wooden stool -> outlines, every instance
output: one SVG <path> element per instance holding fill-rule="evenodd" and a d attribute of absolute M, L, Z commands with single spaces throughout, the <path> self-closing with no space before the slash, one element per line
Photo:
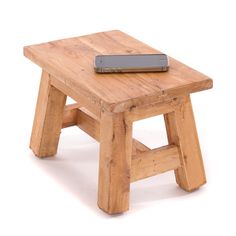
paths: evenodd
<path fill-rule="evenodd" d="M 24 47 L 24 55 L 40 66 L 43 70 L 30 143 L 30 147 L 37 157 L 48 157 L 56 154 L 61 128 L 76 125 L 95 139 L 100 142 L 98 205 L 101 209 L 110 214 L 125 212 L 129 207 L 129 201 L 130 183 L 141 179 L 171 170 L 175 171 L 176 181 L 181 188 L 187 191 L 192 191 L 198 188 L 206 182 L 203 163 L 194 120 L 190 97 L 190 93 L 212 88 L 212 80 L 206 76 L 175 60 L 170 57 L 170 68 L 168 72 L 160 73 L 134 73 L 112 74 L 95 74 L 93 67 L 93 61 L 96 54 L 115 54 L 158 53 L 160 52 L 122 32 L 115 30 L 41 44 Z M 138 141 L 132 138 L 132 122 L 161 114 L 164 115 L 169 145 L 162 147 L 150 149 Z M 78 104 L 65 106 L 67 96 L 73 98 Z"/>

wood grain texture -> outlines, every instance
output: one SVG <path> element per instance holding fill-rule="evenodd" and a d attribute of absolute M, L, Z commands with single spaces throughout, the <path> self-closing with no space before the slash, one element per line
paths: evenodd
<path fill-rule="evenodd" d="M 75 100 L 79 105 L 81 107 L 86 107 L 86 109 L 94 114 L 98 117 L 100 117 L 101 107 L 101 106 L 102 105 L 91 102 L 90 101 L 90 97 L 88 94 L 84 94 L 82 90 L 80 89 L 71 88 L 62 82 L 61 82 L 60 78 L 51 77 L 51 84 L 63 93 Z"/>
<path fill-rule="evenodd" d="M 62 128 L 65 128 L 70 127 L 76 125 L 77 125 L 78 110 L 80 106 L 80 105 L 76 104 L 78 103 L 74 104 L 66 105 L 64 111 L 62 123 Z"/>
<path fill-rule="evenodd" d="M 126 121 L 124 113 L 120 113 L 113 115 L 103 112 L 101 117 L 100 142 L 100 150 L 99 173 L 98 206 L 104 211 L 111 214 L 121 213 L 129 209 L 130 176 L 131 161 L 132 149 L 132 124 Z"/>
<path fill-rule="evenodd" d="M 142 106 L 135 106 L 131 107 L 127 113 L 127 119 L 134 122 L 140 120 L 155 116 L 164 114 L 172 112 L 175 108 L 175 106 L 177 98 L 173 98 L 175 99 L 170 99 L 170 101 L 163 102 L 159 102 L 147 104 Z"/>
<path fill-rule="evenodd" d="M 189 93 L 211 88 L 212 86 L 212 80 L 199 72 L 171 58 L 170 59 L 170 68 L 168 72 L 164 73 L 134 73 L 112 74 L 98 74 L 94 72 L 93 66 L 94 56 L 98 54 L 114 54 L 157 53 L 160 52 L 126 34 L 120 31 L 108 31 L 84 36 L 50 42 L 42 44 L 24 47 L 24 52 L 25 56 L 32 60 L 57 78 L 61 82 L 67 86 L 68 90 L 79 91 L 76 95 L 86 99 L 86 103 L 91 106 L 102 107 L 107 110 L 115 112 L 119 112 L 127 110 L 133 106 L 137 106 L 159 101 L 164 101 L 184 93 Z"/>
<path fill-rule="evenodd" d="M 99 121 L 93 114 L 89 113 L 89 111 L 84 108 L 80 108 L 79 110 L 78 108 L 77 118 L 77 122 L 76 122 L 78 127 L 88 134 L 93 138 L 98 141 L 100 140 L 100 123 Z"/>
<path fill-rule="evenodd" d="M 150 148 L 149 148 L 145 145 L 137 140 L 133 138 L 132 149 L 132 158 L 138 154 L 145 152 L 150 150 Z"/>
<path fill-rule="evenodd" d="M 158 148 L 141 153 L 138 154 L 133 157 L 132 156 L 131 171 L 131 182 L 132 182 L 152 176 L 168 171 L 177 169 L 180 165 L 179 153 L 178 150 L 177 146 L 173 145 L 169 145 L 159 148 Z"/>
<path fill-rule="evenodd" d="M 98 117 L 97 117 L 86 109 L 86 108 L 82 107 L 81 108 L 79 104 L 73 104 L 65 106 L 64 115 L 62 125 L 63 129 L 64 128 L 77 125 L 80 128 L 93 138 L 99 142 L 100 140 L 100 121 Z M 136 155 L 137 153 L 141 153 L 146 151 L 150 149 L 142 143 L 137 140 L 133 138 L 132 149 L 132 155 Z M 129 120 L 128 117 L 127 120 Z"/>
<path fill-rule="evenodd" d="M 205 174 L 201 152 L 196 128 L 194 118 L 190 97 L 191 96 L 184 96 L 181 104 L 177 106 L 175 112 L 170 113 L 165 115 L 165 121 L 168 137 L 169 143 L 172 144 L 178 145 L 180 149 L 180 157 L 181 167 L 175 170 L 176 180 L 180 187 L 187 191 L 192 191 L 198 188 L 202 185 L 206 183 L 206 179 Z"/>
<path fill-rule="evenodd" d="M 98 205 L 101 209 L 110 214 L 121 213 L 129 209 L 129 200 L 130 182 L 145 178 L 170 170 L 175 170 L 176 180 L 180 187 L 187 191 L 191 191 L 201 186 L 206 180 L 200 148 L 189 94 L 195 92 L 211 88 L 212 80 L 201 73 L 170 57 L 170 68 L 168 72 L 100 74 L 95 73 L 93 66 L 95 56 L 99 54 L 134 54 L 159 53 L 159 51 L 120 31 L 116 30 L 77 37 L 24 47 L 24 55 L 40 66 L 43 70 L 31 138 L 30 147 L 37 156 L 42 157 L 51 156 L 56 154 L 61 129 L 76 125 L 100 143 Z M 161 114 L 164 114 L 169 145 L 151 150 L 143 144 L 132 138 L 132 122 Z M 66 96 L 73 98 L 78 104 L 70 105 L 65 107 Z"/>
<path fill-rule="evenodd" d="M 52 156 L 56 154 L 58 145 L 59 137 L 61 131 L 62 123 L 64 108 L 66 100 L 66 96 L 57 89 L 50 84 L 50 77 L 47 72 L 43 71 L 40 85 L 35 115 L 32 131 L 30 143 L 30 147 L 36 156 L 43 157 Z"/>

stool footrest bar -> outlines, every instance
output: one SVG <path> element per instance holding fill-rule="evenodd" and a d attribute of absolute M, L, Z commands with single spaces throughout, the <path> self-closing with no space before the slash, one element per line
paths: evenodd
<path fill-rule="evenodd" d="M 174 145 L 169 145 L 153 149 L 133 156 L 132 158 L 131 167 L 131 182 L 132 182 L 152 176 L 168 171 L 177 169 L 180 165 L 179 154 L 178 147 Z"/>
<path fill-rule="evenodd" d="M 93 138 L 99 142 L 100 140 L 100 121 L 98 117 L 90 112 L 86 109 L 84 107 L 80 107 L 80 105 L 76 103 L 74 104 L 66 105 L 65 108 L 64 112 L 64 116 L 62 124 L 62 128 L 65 128 L 73 126 L 77 126 L 92 137 Z M 132 150 L 133 155 L 144 152 L 150 150 L 149 148 L 142 143 L 135 139 L 133 139 Z"/>

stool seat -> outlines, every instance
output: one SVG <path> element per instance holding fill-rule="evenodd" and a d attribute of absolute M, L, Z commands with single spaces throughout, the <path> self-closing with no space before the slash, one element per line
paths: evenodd
<path fill-rule="evenodd" d="M 174 171 L 177 184 L 184 190 L 189 192 L 195 190 L 207 182 L 190 98 L 191 93 L 212 88 L 212 79 L 170 57 L 170 70 L 166 72 L 96 74 L 93 67 L 95 54 L 141 54 L 158 53 L 160 52 L 126 34 L 118 30 L 114 30 L 46 43 L 24 47 L 24 55 L 40 66 L 42 70 L 42 74 L 35 114 L 30 142 L 30 147 L 35 155 L 42 158 L 56 155 L 61 129 L 76 125 L 100 143 L 100 148 L 98 186 L 98 206 L 104 211 L 110 214 L 122 213 L 129 209 L 129 203 L 130 183 L 168 171 Z M 168 139 L 168 145 L 151 149 L 132 137 L 133 122 L 158 115 L 163 115 Z M 66 105 L 67 95 L 75 100 L 76 104 Z"/>
<path fill-rule="evenodd" d="M 81 92 L 89 99 L 98 105 L 102 105 L 108 109 L 117 111 L 121 111 L 137 104 L 142 104 L 177 96 L 184 93 L 190 93 L 211 88 L 213 81 L 201 73 L 183 64 L 172 58 L 169 58 L 170 66 L 169 71 L 164 73 L 155 72 L 143 73 L 101 74 L 94 73 L 93 63 L 95 55 L 102 54 L 113 54 L 160 53 L 160 52 L 124 33 L 115 29 L 114 31 L 102 32 L 74 38 L 59 40 L 47 43 L 25 47 L 24 50 L 25 55 L 52 75 L 60 79 L 60 81 L 72 90 Z"/>

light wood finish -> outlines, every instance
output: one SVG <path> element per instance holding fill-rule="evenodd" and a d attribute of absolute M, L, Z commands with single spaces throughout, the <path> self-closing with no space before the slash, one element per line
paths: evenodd
<path fill-rule="evenodd" d="M 37 156 L 43 157 L 55 155 L 56 153 L 61 128 L 77 126 L 100 143 L 98 206 L 104 211 L 110 214 L 121 213 L 128 210 L 129 204 L 130 183 L 145 178 L 171 170 L 175 170 L 176 180 L 180 187 L 187 191 L 191 191 L 199 187 L 206 182 L 204 170 L 190 98 L 191 93 L 212 88 L 212 82 L 210 78 L 170 57 L 170 68 L 168 72 L 98 74 L 94 72 L 93 64 L 95 55 L 102 54 L 134 54 L 159 53 L 159 51 L 118 30 L 77 37 L 24 47 L 24 55 L 40 66 L 43 70 L 31 138 L 30 147 Z M 154 149 L 149 148 L 137 140 L 132 139 L 132 122 L 139 120 L 164 114 L 169 145 Z M 78 103 L 65 106 L 66 96 L 73 98 Z"/>
<path fill-rule="evenodd" d="M 30 147 L 36 156 L 43 157 L 52 156 L 56 154 L 62 123 L 63 116 L 63 112 L 66 100 L 66 95 L 65 95 L 50 84 L 50 77 L 47 72 L 43 71 L 40 85 L 39 92 L 35 114 L 30 143 Z"/>
<path fill-rule="evenodd" d="M 131 182 L 132 182 L 149 177 L 155 175 L 171 170 L 174 170 L 180 167 L 180 163 L 179 154 L 177 146 L 173 145 L 168 145 L 170 146 L 166 146 L 159 148 L 158 148 L 141 153 L 138 154 L 132 158 L 131 178 Z"/>
<path fill-rule="evenodd" d="M 51 79 L 51 84 L 59 90 L 68 96 L 72 98 L 80 104 L 80 107 L 87 107 L 85 108 L 94 114 L 98 117 L 100 117 L 100 114 L 101 108 L 100 104 L 96 104 L 92 102 L 90 102 L 90 97 L 87 95 L 83 95 L 83 92 L 78 89 L 71 88 L 66 85 L 60 81 L 60 79 L 53 77 Z"/>
<path fill-rule="evenodd" d="M 84 108 L 80 108 L 79 110 L 78 108 L 77 125 L 78 127 L 87 133 L 93 138 L 99 141 L 100 137 L 100 124 L 96 117 L 91 114 Z"/>
<path fill-rule="evenodd" d="M 81 108 L 79 104 L 70 104 L 72 105 L 67 105 L 65 108 L 63 121 L 62 124 L 62 128 L 64 128 L 77 125 L 80 128 L 88 134 L 93 138 L 99 142 L 100 140 L 100 119 L 90 112 L 85 108 Z M 136 155 L 135 154 L 144 152 L 150 149 L 143 144 L 137 140 L 133 138 L 132 150 L 132 155 Z"/>
<path fill-rule="evenodd" d="M 65 106 L 63 118 L 62 124 L 62 128 L 66 128 L 72 126 L 77 125 L 78 109 L 80 106 L 77 104 L 71 104 L 66 106 Z"/>
<path fill-rule="evenodd" d="M 107 213 L 112 214 L 121 213 L 129 209 L 129 202 L 130 180 L 131 159 L 132 151 L 132 124 L 126 121 L 124 113 L 115 114 L 113 115 L 103 112 L 101 117 L 100 142 L 100 152 L 99 171 L 98 206 Z"/>
<path fill-rule="evenodd" d="M 176 98 L 172 99 L 170 99 L 170 101 L 163 102 L 151 103 L 147 105 L 139 106 L 136 107 L 136 106 L 131 107 L 127 113 L 127 116 L 130 121 L 139 121 L 137 120 L 145 119 L 151 117 L 168 113 L 172 112 L 175 108 L 176 102 L 179 100 Z"/>
<path fill-rule="evenodd" d="M 142 143 L 137 140 L 133 138 L 132 149 L 132 158 L 136 155 L 140 153 L 142 153 L 150 150 L 150 148 L 149 148 Z"/>
<path fill-rule="evenodd" d="M 98 74 L 94 72 L 93 63 L 95 54 L 113 54 L 156 53 L 160 52 L 120 31 L 110 31 L 73 38 L 55 41 L 47 43 L 25 47 L 24 52 L 25 56 L 32 60 L 57 78 L 57 83 L 63 83 L 70 94 L 72 90 L 80 100 L 85 100 L 86 108 L 93 106 L 115 112 L 122 112 L 132 107 L 151 103 L 159 101 L 164 101 L 185 93 L 185 94 L 211 88 L 213 81 L 206 76 L 183 64 L 170 57 L 170 68 L 168 72 L 164 73 L 134 73 L 112 74 Z"/>
<path fill-rule="evenodd" d="M 180 157 L 181 167 L 175 170 L 176 180 L 180 187 L 187 191 L 192 191 L 198 188 L 202 185 L 206 183 L 206 179 L 205 174 L 202 157 L 197 134 L 191 103 L 190 96 L 184 96 L 182 104 L 176 107 L 176 111 L 165 115 L 165 120 L 167 131 L 169 143 L 177 145 L 180 147 Z"/>

